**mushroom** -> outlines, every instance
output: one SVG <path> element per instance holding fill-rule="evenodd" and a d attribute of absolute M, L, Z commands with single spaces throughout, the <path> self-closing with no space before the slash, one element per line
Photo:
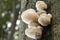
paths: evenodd
<path fill-rule="evenodd" d="M 34 22 L 38 23 L 38 18 L 39 16 L 34 9 L 28 9 L 22 13 L 21 17 L 23 22 L 27 23 L 25 24 L 30 24 L 30 22 Z"/>
<path fill-rule="evenodd" d="M 53 15 L 49 14 L 44 13 L 40 15 L 38 19 L 38 22 L 43 26 L 48 26 L 46 25 L 50 24 L 52 16 Z"/>
<path fill-rule="evenodd" d="M 25 30 L 25 35 L 29 37 L 34 39 L 38 39 L 41 38 L 42 34 L 42 31 L 44 29 L 40 26 L 36 26 L 38 27 L 28 28 Z"/>
<path fill-rule="evenodd" d="M 36 8 L 39 12 L 42 8 L 42 10 L 47 9 L 47 4 L 43 1 L 37 1 L 36 4 Z"/>

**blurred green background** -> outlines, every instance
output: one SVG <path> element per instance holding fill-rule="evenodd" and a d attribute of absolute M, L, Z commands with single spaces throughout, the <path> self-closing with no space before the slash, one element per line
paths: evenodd
<path fill-rule="evenodd" d="M 13 40 L 18 40 L 18 28 L 20 23 L 20 19 L 19 18 L 21 17 L 19 15 L 20 12 L 19 11 L 20 10 L 20 0 L 0 0 L 0 40 L 12 40 L 13 39 Z M 13 35 L 13 38 L 12 38 L 12 35 Z M 17 16 L 15 17 L 15 16 Z M 14 27 L 14 26 L 16 26 Z M 15 24 L 14 24 L 15 23 Z M 12 27 L 13 26 L 13 27 Z M 13 30 L 13 31 L 12 31 Z M 13 38 L 14 38 L 14 39 Z"/>

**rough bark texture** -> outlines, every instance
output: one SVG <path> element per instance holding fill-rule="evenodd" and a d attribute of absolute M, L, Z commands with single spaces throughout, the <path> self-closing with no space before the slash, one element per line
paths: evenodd
<path fill-rule="evenodd" d="M 49 25 L 45 28 L 44 29 L 43 34 L 41 39 L 37 39 L 40 40 L 60 40 L 60 28 L 59 30 L 60 26 L 60 0 L 42 0 L 45 1 L 47 3 L 48 7 L 48 9 L 46 11 L 52 14 L 53 16 L 51 24 Z M 37 0 L 21 0 L 21 13 L 25 10 L 29 8 L 34 8 L 35 10 L 35 5 L 36 1 L 39 1 Z M 23 23 L 22 20 L 21 20 L 19 32 L 19 40 L 34 40 L 25 36 L 24 31 L 26 27 L 26 24 Z"/>
<path fill-rule="evenodd" d="M 53 40 L 60 40 L 60 0 L 52 0 L 51 3 L 51 12 L 53 16 L 52 23 L 52 30 L 53 34 L 52 32 Z"/>

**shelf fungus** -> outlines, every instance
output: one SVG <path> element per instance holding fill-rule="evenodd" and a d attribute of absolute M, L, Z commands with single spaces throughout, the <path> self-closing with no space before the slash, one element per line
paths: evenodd
<path fill-rule="evenodd" d="M 38 21 L 41 25 L 46 26 L 49 24 L 50 24 L 52 16 L 52 15 L 48 13 L 49 14 L 44 13 L 39 15 L 41 16 L 38 18 Z"/>
<path fill-rule="evenodd" d="M 36 22 L 37 23 L 38 22 L 38 18 L 39 16 L 34 9 L 28 9 L 24 11 L 21 16 L 23 22 L 27 23 L 25 24 L 30 24 L 30 22 Z"/>
<path fill-rule="evenodd" d="M 42 10 L 47 9 L 47 4 L 43 1 L 37 1 L 36 4 L 36 8 L 39 12 L 42 8 Z"/>
<path fill-rule="evenodd" d="M 41 38 L 42 34 L 42 32 L 43 28 L 39 26 L 31 28 L 27 28 L 25 31 L 25 35 L 29 37 L 30 38 L 37 39 Z"/>

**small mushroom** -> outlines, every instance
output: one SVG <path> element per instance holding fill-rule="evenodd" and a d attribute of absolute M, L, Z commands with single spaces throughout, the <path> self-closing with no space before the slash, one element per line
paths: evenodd
<path fill-rule="evenodd" d="M 36 4 L 36 8 L 39 12 L 42 8 L 42 10 L 47 9 L 47 4 L 43 1 L 37 1 Z"/>
<path fill-rule="evenodd" d="M 38 22 L 43 26 L 48 26 L 46 25 L 50 24 L 52 16 L 51 14 L 48 14 L 44 13 L 46 14 L 41 14 L 39 18 L 38 17 Z"/>
<path fill-rule="evenodd" d="M 29 37 L 34 39 L 38 39 L 41 38 L 42 34 L 42 32 L 43 28 L 39 26 L 38 27 L 28 28 L 25 30 L 25 35 Z"/>
<path fill-rule="evenodd" d="M 34 9 L 28 9 L 24 11 L 21 16 L 23 22 L 27 23 L 25 24 L 30 24 L 30 22 L 36 22 L 37 23 L 38 22 L 38 18 L 39 16 Z"/>

